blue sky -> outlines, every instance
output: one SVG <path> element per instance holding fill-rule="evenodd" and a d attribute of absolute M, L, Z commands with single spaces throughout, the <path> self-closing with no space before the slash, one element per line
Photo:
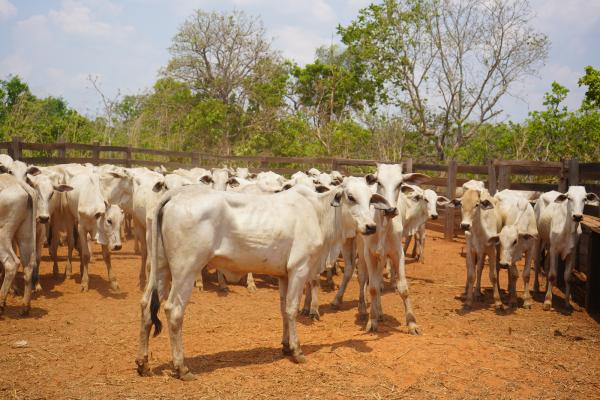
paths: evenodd
<path fill-rule="evenodd" d="M 368 4 L 369 0 L 219 0 L 111 0 L 0 0 L 0 78 L 14 73 L 23 76 L 37 96 L 63 96 L 69 104 L 85 114 L 96 114 L 100 108 L 100 99 L 87 80 L 88 75 L 98 76 L 103 91 L 111 98 L 119 91 L 124 94 L 143 92 L 153 85 L 160 68 L 168 61 L 168 47 L 179 26 L 194 9 L 225 10 L 239 9 L 253 15 L 260 15 L 275 47 L 285 56 L 302 63 L 311 61 L 318 46 L 337 41 L 335 26 L 349 23 L 361 8 Z M 529 111 L 541 107 L 543 94 L 555 80 L 571 89 L 568 106 L 578 107 L 584 91 L 576 86 L 586 64 L 600 69 L 600 0 L 530 0 L 536 16 L 534 26 L 549 36 L 552 44 L 549 58 L 537 77 L 528 79 L 514 88 L 513 95 L 503 99 L 504 119 L 523 120 Z"/>

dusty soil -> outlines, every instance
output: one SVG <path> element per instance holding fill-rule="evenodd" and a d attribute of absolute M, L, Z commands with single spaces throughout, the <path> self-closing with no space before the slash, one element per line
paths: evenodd
<path fill-rule="evenodd" d="M 53 279 L 50 261 L 45 257 L 41 266 L 41 280 L 45 291 L 34 299 L 30 318 L 19 318 L 20 299 L 9 295 L 8 307 L 0 322 L 0 399 L 71 398 L 75 399 L 202 398 L 452 398 L 585 399 L 600 398 L 600 325 L 585 312 L 579 310 L 568 316 L 562 312 L 562 299 L 556 298 L 554 311 L 543 312 L 539 295 L 532 310 L 519 309 L 498 314 L 493 309 L 490 289 L 486 290 L 486 299 L 472 312 L 463 312 L 461 301 L 455 298 L 462 290 L 465 278 L 465 262 L 460 253 L 464 245 L 461 241 L 445 242 L 437 232 L 429 232 L 425 264 L 409 263 L 407 269 L 417 320 L 424 333 L 419 338 L 407 334 L 400 297 L 387 289 L 383 299 L 385 318 L 377 334 L 364 333 L 364 322 L 357 318 L 357 282 L 353 279 L 340 311 L 334 312 L 328 305 L 335 293 L 324 291 L 321 295 L 321 321 L 313 322 L 303 315 L 299 320 L 299 336 L 309 363 L 297 366 L 280 353 L 281 320 L 279 312 L 277 287 L 267 279 L 257 278 L 258 291 L 250 295 L 242 285 L 231 285 L 229 294 L 217 293 L 215 283 L 208 281 L 205 293 L 195 292 L 185 314 L 184 341 L 188 367 L 198 376 L 195 382 L 182 382 L 171 377 L 169 343 L 166 331 L 150 341 L 152 377 L 142 378 L 137 375 L 134 362 L 137 346 L 140 292 L 137 288 L 139 257 L 133 253 L 131 241 L 112 258 L 122 291 L 116 294 L 110 291 L 100 253 L 96 252 L 91 271 L 90 292 L 80 293 L 77 273 L 74 280 Z M 26 339 L 28 347 L 14 348 L 14 342 Z M 483 282 L 489 288 L 486 269 Z"/>

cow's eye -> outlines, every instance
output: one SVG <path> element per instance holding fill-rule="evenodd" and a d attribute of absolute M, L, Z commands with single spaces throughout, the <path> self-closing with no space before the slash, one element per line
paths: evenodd
<path fill-rule="evenodd" d="M 517 239 L 515 239 L 513 243 L 513 245 L 516 245 L 517 243 Z"/>
<path fill-rule="evenodd" d="M 107 223 L 110 225 L 112 225 L 112 221 L 109 217 L 109 219 L 107 219 Z"/>
<path fill-rule="evenodd" d="M 349 201 L 352 202 L 356 202 L 356 200 L 352 195 L 348 194 L 347 196 Z"/>

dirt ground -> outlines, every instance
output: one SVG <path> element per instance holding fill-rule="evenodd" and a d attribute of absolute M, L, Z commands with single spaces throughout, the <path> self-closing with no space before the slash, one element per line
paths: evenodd
<path fill-rule="evenodd" d="M 313 322 L 303 315 L 299 319 L 299 337 L 309 363 L 298 366 L 280 353 L 281 330 L 277 287 L 268 278 L 257 277 L 258 292 L 251 294 L 241 285 L 231 285 L 227 294 L 217 292 L 215 282 L 206 282 L 206 292 L 195 292 L 185 314 L 184 343 L 188 365 L 198 378 L 192 382 L 182 382 L 171 377 L 169 344 L 166 330 L 150 342 L 150 362 L 155 376 L 143 378 L 136 375 L 135 364 L 139 327 L 139 302 L 141 294 L 137 288 L 139 257 L 133 253 L 131 240 L 120 252 L 113 254 L 113 262 L 121 288 L 121 293 L 111 293 L 98 247 L 91 267 L 90 292 L 80 293 L 78 273 L 73 280 L 53 279 L 49 259 L 44 256 L 40 273 L 44 292 L 34 298 L 30 318 L 19 318 L 20 298 L 9 296 L 7 309 L 0 322 L 0 399 L 43 399 L 274 398 L 386 398 L 587 399 L 600 398 L 600 325 L 583 310 L 568 315 L 562 313 L 562 299 L 556 298 L 554 311 L 543 312 L 540 295 L 531 310 L 519 309 L 498 314 L 493 309 L 486 268 L 482 285 L 487 287 L 485 300 L 470 312 L 462 312 L 462 302 L 454 297 L 461 293 L 465 278 L 465 260 L 460 254 L 464 244 L 460 239 L 450 242 L 444 241 L 439 233 L 429 232 L 425 265 L 408 261 L 407 270 L 416 316 L 424 335 L 417 337 L 407 335 L 401 298 L 388 288 L 383 296 L 384 320 L 377 334 L 364 333 L 364 322 L 357 318 L 357 281 L 353 278 L 340 311 L 333 311 L 328 305 L 335 293 L 331 291 L 321 291 L 321 321 Z M 19 340 L 28 341 L 25 348 L 14 347 Z M 506 287 L 504 271 L 502 287 Z"/>

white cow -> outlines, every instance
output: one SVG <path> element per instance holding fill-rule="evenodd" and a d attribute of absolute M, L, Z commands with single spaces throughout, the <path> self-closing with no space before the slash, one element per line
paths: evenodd
<path fill-rule="evenodd" d="M 411 240 L 414 236 L 415 241 L 411 257 L 416 258 L 419 262 L 424 263 L 424 248 L 426 236 L 426 223 L 427 219 L 425 219 L 418 228 L 414 235 L 410 236 L 408 232 L 407 233 L 404 251 L 407 253 Z M 446 206 L 451 201 L 444 196 L 438 196 L 436 192 L 430 189 L 425 189 L 422 194 L 427 210 L 427 217 L 432 220 L 437 220 L 438 217 L 437 206 Z"/>
<path fill-rule="evenodd" d="M 165 310 L 168 322 L 174 368 L 179 378 L 185 380 L 194 379 L 184 362 L 181 328 L 185 309 L 198 271 L 208 264 L 237 273 L 259 272 L 279 277 L 280 306 L 283 322 L 283 353 L 291 355 L 297 363 L 305 362 L 296 331 L 296 321 L 299 299 L 306 281 L 315 275 L 322 264 L 335 237 L 336 206 L 348 207 L 363 233 L 373 233 L 377 229 L 369 213 L 369 204 L 388 210 L 390 206 L 381 196 L 371 194 L 366 188 L 360 191 L 350 187 L 311 196 L 298 192 L 306 189 L 301 187 L 272 195 L 269 204 L 265 208 L 265 196 L 258 196 L 210 190 L 200 187 L 189 186 L 166 194 L 157 208 L 153 224 L 153 254 L 150 281 L 143 296 L 141 307 L 142 312 L 139 351 L 136 361 L 140 375 L 148 375 L 148 342 L 151 326 L 155 326 L 155 335 L 161 331 L 161 324 L 157 314 L 161 301 L 166 299 Z"/>
<path fill-rule="evenodd" d="M 517 306 L 516 283 L 518 276 L 516 264 L 525 254 L 525 263 L 522 275 L 524 285 L 523 306 L 531 309 L 531 296 L 529 290 L 529 283 L 531 263 L 534 256 L 538 231 L 533 207 L 525 198 L 506 191 L 501 191 L 494 196 L 499 202 L 498 206 L 502 220 L 502 228 L 499 235 L 499 267 L 509 269 L 509 306 Z"/>
<path fill-rule="evenodd" d="M 415 173 L 403 174 L 401 164 L 377 164 L 377 172 L 366 176 L 368 182 L 377 184 L 377 192 L 395 207 L 387 211 L 388 216 L 378 211 L 375 221 L 381 228 L 375 235 L 364 237 L 362 250 L 369 278 L 369 292 L 372 299 L 369 322 L 366 330 L 377 331 L 379 322 L 383 317 L 381 302 L 381 289 L 383 281 L 383 270 L 388 257 L 391 261 L 396 280 L 393 284 L 404 302 L 406 323 L 411 334 L 420 334 L 420 330 L 417 324 L 412 307 L 405 271 L 405 256 L 402 241 L 407 215 L 406 211 L 407 203 L 400 194 L 402 183 L 415 184 L 424 183 L 430 178 L 426 175 Z M 388 217 L 393 217 L 390 222 Z"/>
<path fill-rule="evenodd" d="M 571 276 L 578 242 L 581 231 L 580 223 L 583 219 L 584 204 L 598 205 L 599 199 L 595 193 L 586 193 L 584 186 L 570 186 L 566 194 L 554 191 L 544 193 L 536 203 L 535 210 L 539 234 L 538 250 L 536 256 L 536 269 L 534 287 L 535 291 L 539 289 L 538 278 L 538 272 L 541 267 L 541 253 L 546 251 L 546 268 L 547 284 L 545 300 L 543 306 L 544 310 L 550 310 L 552 303 L 552 285 L 556 283 L 557 269 L 557 257 L 560 256 L 565 262 L 564 278 L 566 287 L 565 294 L 565 303 L 567 310 L 571 308 L 570 300 L 571 292 Z"/>
<path fill-rule="evenodd" d="M 22 315 L 29 314 L 32 289 L 32 285 L 37 280 L 36 249 L 36 224 L 35 217 L 36 213 L 34 197 L 23 182 L 8 174 L 1 174 L 0 179 L 0 235 L 0 261 L 4 269 L 4 277 L 0 291 L 0 316 L 3 312 L 6 304 L 7 294 L 13 282 L 19 263 L 24 266 L 24 290 Z M 13 248 L 13 241 L 18 245 L 20 256 L 20 261 Z"/>
<path fill-rule="evenodd" d="M 489 278 L 493 288 L 493 296 L 496 309 L 502 309 L 502 304 L 496 280 L 496 246 L 499 241 L 499 233 L 502 227 L 502 219 L 497 206 L 497 200 L 490 196 L 487 190 L 467 189 L 461 197 L 453 200 L 451 206 L 461 208 L 462 221 L 461 228 L 470 233 L 466 235 L 467 249 L 466 263 L 467 267 L 467 279 L 465 289 L 465 307 L 470 308 L 473 303 L 473 284 L 477 275 L 476 289 L 477 297 L 481 297 L 481 275 L 486 255 L 489 262 Z"/>

